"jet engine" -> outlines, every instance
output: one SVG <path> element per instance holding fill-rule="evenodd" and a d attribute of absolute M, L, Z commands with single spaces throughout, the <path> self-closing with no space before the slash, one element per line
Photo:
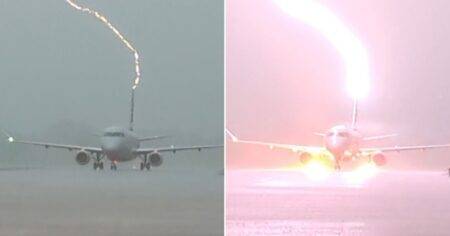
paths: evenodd
<path fill-rule="evenodd" d="M 151 165 L 156 167 L 160 166 L 163 162 L 162 156 L 159 153 L 155 152 L 154 152 L 149 155 L 149 161 Z"/>
<path fill-rule="evenodd" d="M 90 154 L 83 150 L 82 150 L 77 153 L 75 158 L 77 163 L 80 165 L 84 165 L 88 164 L 91 158 Z"/>
<path fill-rule="evenodd" d="M 374 163 L 378 166 L 384 166 L 387 162 L 386 156 L 384 154 L 380 153 L 375 153 L 377 154 L 372 155 L 371 159 L 372 159 Z"/>
<path fill-rule="evenodd" d="M 301 153 L 299 158 L 301 163 L 304 164 L 308 162 L 310 159 L 311 161 L 312 155 L 310 153 L 306 152 L 303 152 Z"/>

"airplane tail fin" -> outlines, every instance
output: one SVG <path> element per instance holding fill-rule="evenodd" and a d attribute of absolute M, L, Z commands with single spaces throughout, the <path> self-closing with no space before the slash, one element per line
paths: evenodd
<path fill-rule="evenodd" d="M 131 102 L 130 115 L 129 130 L 132 131 L 133 131 L 134 127 L 133 129 L 134 123 L 134 105 L 135 89 L 132 89 L 131 94 Z"/>
<path fill-rule="evenodd" d="M 357 123 L 358 109 L 358 103 L 357 99 L 354 99 L 353 106 L 352 117 L 352 121 L 351 128 L 355 130 L 357 127 L 356 128 Z"/>
<path fill-rule="evenodd" d="M 378 140 L 394 137 L 399 135 L 397 134 L 386 134 L 388 135 L 382 135 L 376 136 L 366 137 L 362 139 L 365 141 L 369 141 Z"/>

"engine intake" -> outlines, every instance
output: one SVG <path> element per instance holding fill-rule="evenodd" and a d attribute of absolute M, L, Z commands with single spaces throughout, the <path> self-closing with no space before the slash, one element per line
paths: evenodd
<path fill-rule="evenodd" d="M 83 150 L 82 150 L 77 153 L 75 158 L 77 163 L 80 165 L 84 165 L 88 164 L 91 158 L 90 154 Z"/>
<path fill-rule="evenodd" d="M 373 162 L 378 166 L 384 166 L 387 162 L 387 160 L 384 154 L 380 153 L 377 153 L 372 156 L 372 158 Z"/>
<path fill-rule="evenodd" d="M 159 153 L 155 152 L 154 152 L 149 155 L 149 161 L 151 165 L 156 167 L 160 166 L 163 162 L 162 156 Z"/>
<path fill-rule="evenodd" d="M 311 160 L 312 156 L 310 153 L 306 152 L 303 152 L 301 153 L 299 158 L 301 163 L 304 164 L 305 164 L 309 161 Z"/>

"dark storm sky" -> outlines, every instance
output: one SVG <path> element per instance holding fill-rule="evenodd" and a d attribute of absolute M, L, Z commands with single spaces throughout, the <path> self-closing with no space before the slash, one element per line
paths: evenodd
<path fill-rule="evenodd" d="M 129 118 L 129 94 L 134 74 L 134 67 L 132 55 L 106 26 L 93 17 L 74 10 L 63 0 L 35 1 L 5 1 L 0 1 L 0 29 L 2 36 L 0 47 L 0 95 L 0 120 L 1 126 L 23 136 L 41 137 L 48 133 L 58 133 L 52 141 L 62 142 L 60 136 L 83 135 L 74 130 L 54 130 L 67 124 L 89 127 L 91 133 L 98 133 L 108 126 L 115 125 L 127 126 Z M 142 81 L 136 92 L 135 128 L 137 132 L 146 135 L 168 134 L 174 136 L 171 143 L 193 144 L 222 143 L 223 137 L 223 2 L 218 0 L 170 0 L 96 1 L 76 1 L 101 12 L 124 34 L 140 53 L 141 59 Z M 87 135 L 79 140 L 97 140 Z"/>
<path fill-rule="evenodd" d="M 251 0 L 247 1 L 229 0 L 227 7 L 227 126 L 244 138 L 284 143 L 320 145 L 322 140 L 312 134 L 316 132 L 323 132 L 334 125 L 350 122 L 352 101 L 346 91 L 345 74 L 342 58 L 329 42 L 317 31 L 282 12 L 271 0 Z M 396 138 L 373 144 L 373 146 L 450 143 L 449 108 L 450 96 L 449 90 L 450 54 L 449 40 L 450 30 L 450 1 L 371 1 L 343 0 L 339 1 L 320 1 L 337 15 L 360 39 L 368 50 L 371 73 L 370 95 L 360 102 L 360 129 L 366 136 L 390 133 L 400 133 Z M 258 147 L 238 145 L 229 145 L 229 165 L 236 167 L 275 167 L 296 161 L 296 157 L 288 152 L 272 151 Z M 389 155 L 389 166 L 403 168 L 442 168 L 450 165 L 450 150 L 445 151 L 411 152 Z"/>

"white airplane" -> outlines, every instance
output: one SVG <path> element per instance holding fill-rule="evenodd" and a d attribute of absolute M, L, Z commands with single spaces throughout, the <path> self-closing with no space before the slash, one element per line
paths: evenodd
<path fill-rule="evenodd" d="M 161 153 L 182 151 L 187 150 L 196 150 L 200 151 L 203 149 L 220 148 L 224 145 L 209 145 L 199 146 L 177 147 L 172 146 L 168 147 L 150 148 L 141 148 L 140 146 L 141 142 L 163 138 L 165 136 L 157 136 L 144 138 L 140 138 L 133 130 L 134 98 L 134 90 L 132 91 L 131 108 L 131 116 L 129 129 L 118 127 L 110 127 L 106 129 L 101 137 L 101 143 L 100 147 L 91 147 L 83 146 L 30 141 L 22 140 L 17 140 L 7 132 L 3 131 L 4 134 L 8 136 L 8 142 L 13 143 L 28 144 L 40 146 L 47 148 L 57 148 L 66 149 L 70 151 L 75 150 L 77 151 L 75 158 L 76 162 L 81 165 L 85 165 L 89 163 L 92 158 L 94 160 L 93 169 L 104 169 L 103 160 L 106 158 L 111 161 L 111 170 L 117 170 L 117 163 L 134 160 L 138 157 L 143 161 L 140 164 L 141 171 L 145 169 L 149 170 L 153 167 L 158 167 L 163 163 L 163 159 Z"/>
<path fill-rule="evenodd" d="M 303 163 L 307 163 L 311 159 L 313 155 L 318 154 L 330 153 L 334 159 L 335 168 L 340 171 L 342 162 L 350 162 L 364 157 L 368 157 L 370 161 L 374 162 L 377 166 L 381 166 L 385 165 L 387 161 L 385 153 L 392 152 L 433 149 L 442 148 L 450 148 L 450 144 L 434 145 L 403 146 L 364 148 L 361 144 L 364 142 L 386 138 L 394 136 L 396 134 L 367 137 L 363 137 L 356 127 L 357 109 L 357 104 L 355 100 L 353 109 L 352 124 L 350 127 L 343 125 L 332 127 L 329 131 L 324 134 L 316 134 L 323 137 L 323 146 L 307 146 L 292 144 L 285 144 L 246 140 L 242 140 L 228 130 L 225 131 L 231 138 L 233 142 L 267 146 L 272 149 L 275 148 L 291 150 L 292 151 L 299 154 L 300 161 Z"/>

